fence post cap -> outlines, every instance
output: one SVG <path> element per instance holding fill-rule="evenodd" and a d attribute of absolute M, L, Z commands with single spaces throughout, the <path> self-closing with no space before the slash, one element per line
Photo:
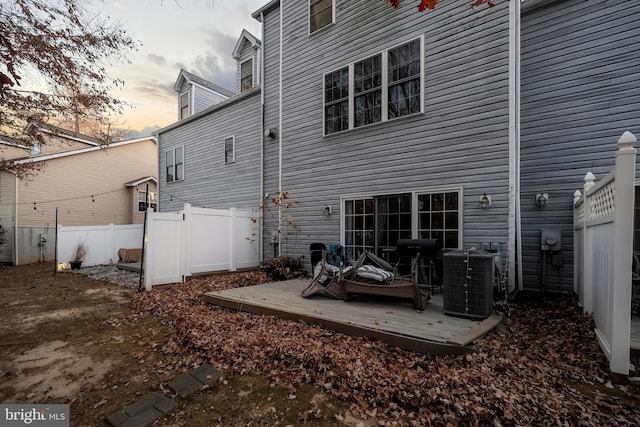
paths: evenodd
<path fill-rule="evenodd" d="M 581 190 L 576 190 L 573 195 L 573 201 L 575 205 L 581 198 L 582 196 L 582 193 L 579 191 Z"/>
<path fill-rule="evenodd" d="M 587 172 L 587 173 L 584 178 L 584 182 L 587 183 L 594 183 L 596 178 L 594 174 L 591 172 Z"/>
<path fill-rule="evenodd" d="M 630 132 L 629 131 L 625 131 L 621 136 L 618 141 L 617 143 L 619 148 L 623 146 L 633 146 L 637 141 L 636 137 Z"/>

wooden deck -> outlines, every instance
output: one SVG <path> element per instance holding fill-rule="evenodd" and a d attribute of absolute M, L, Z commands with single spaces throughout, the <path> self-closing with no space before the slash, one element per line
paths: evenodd
<path fill-rule="evenodd" d="M 410 301 L 396 300 L 391 302 L 365 297 L 355 297 L 349 302 L 318 296 L 306 299 L 299 295 L 308 284 L 309 280 L 293 280 L 205 293 L 203 297 L 206 302 L 236 310 L 268 315 L 274 315 L 288 319 L 300 320 L 351 335 L 375 338 L 392 345 L 416 352 L 435 354 L 462 354 L 474 351 L 473 342 L 491 330 L 503 319 L 499 316 L 493 315 L 483 321 L 466 319 L 445 315 L 442 303 L 442 295 L 434 295 L 422 313 L 414 310 Z"/>

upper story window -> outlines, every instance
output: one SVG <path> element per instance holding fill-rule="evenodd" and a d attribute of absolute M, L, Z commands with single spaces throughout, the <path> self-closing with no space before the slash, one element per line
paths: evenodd
<path fill-rule="evenodd" d="M 326 74 L 324 83 L 325 103 L 324 111 L 325 115 L 325 133 L 327 134 L 341 131 L 349 128 L 349 70 L 346 66 L 345 68 Z"/>
<path fill-rule="evenodd" d="M 326 135 L 375 123 L 384 122 L 396 118 L 422 112 L 424 87 L 423 74 L 423 36 L 398 46 L 386 50 L 337 70 L 324 74 L 324 134 Z"/>
<path fill-rule="evenodd" d="M 309 0 L 309 34 L 313 33 L 333 23 L 334 21 L 335 0 Z"/>
<path fill-rule="evenodd" d="M 224 158 L 225 164 L 232 163 L 235 161 L 235 138 L 236 137 L 233 136 L 225 138 L 224 145 Z"/>
<path fill-rule="evenodd" d="M 190 94 L 189 92 L 185 92 L 180 95 L 180 120 L 187 118 L 190 114 Z"/>
<path fill-rule="evenodd" d="M 240 93 L 245 92 L 253 87 L 253 59 L 249 59 L 240 65 Z"/>
<path fill-rule="evenodd" d="M 41 153 L 41 144 L 39 140 L 34 139 L 30 142 L 32 142 L 30 150 L 30 154 L 32 155 L 36 155 Z"/>
<path fill-rule="evenodd" d="M 179 181 L 184 179 L 184 147 L 180 146 L 165 152 L 166 160 L 166 182 L 170 182 Z"/>

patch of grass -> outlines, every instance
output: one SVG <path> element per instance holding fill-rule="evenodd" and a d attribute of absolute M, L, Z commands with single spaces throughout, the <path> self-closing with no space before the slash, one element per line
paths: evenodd
<path fill-rule="evenodd" d="M 215 388 L 203 391 L 183 400 L 179 400 L 180 406 L 174 413 L 167 417 L 161 425 L 166 426 L 173 426 L 177 425 L 193 427 L 218 426 L 240 426 L 307 425 L 321 427 L 328 427 L 340 424 L 333 414 L 345 414 L 348 409 L 347 404 L 334 397 L 323 394 L 310 385 L 303 385 L 293 388 L 268 382 L 264 377 L 249 374 L 231 376 Z"/>

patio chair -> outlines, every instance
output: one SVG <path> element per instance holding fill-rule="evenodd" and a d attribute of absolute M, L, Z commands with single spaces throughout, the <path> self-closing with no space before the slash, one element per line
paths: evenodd
<path fill-rule="evenodd" d="M 329 263 L 327 259 L 328 252 L 322 249 L 320 261 L 315 264 L 312 282 L 302 291 L 301 296 L 307 298 L 316 295 L 322 295 L 337 299 L 343 299 L 343 295 L 340 282 L 346 278 L 352 277 L 359 262 L 361 263 L 364 259 L 364 255 L 352 266 L 337 267 Z"/>
<path fill-rule="evenodd" d="M 417 281 L 417 270 L 421 253 L 416 252 L 412 258 L 415 258 L 411 274 L 403 276 L 398 273 L 399 259 L 397 264 L 393 266 L 371 253 L 367 251 L 365 260 L 362 265 L 355 268 L 355 272 L 352 278 L 344 278 L 339 282 L 341 287 L 344 301 L 348 301 L 353 294 L 387 296 L 411 299 L 415 309 L 422 310 L 430 299 L 430 295 L 425 295 L 419 287 Z"/>

